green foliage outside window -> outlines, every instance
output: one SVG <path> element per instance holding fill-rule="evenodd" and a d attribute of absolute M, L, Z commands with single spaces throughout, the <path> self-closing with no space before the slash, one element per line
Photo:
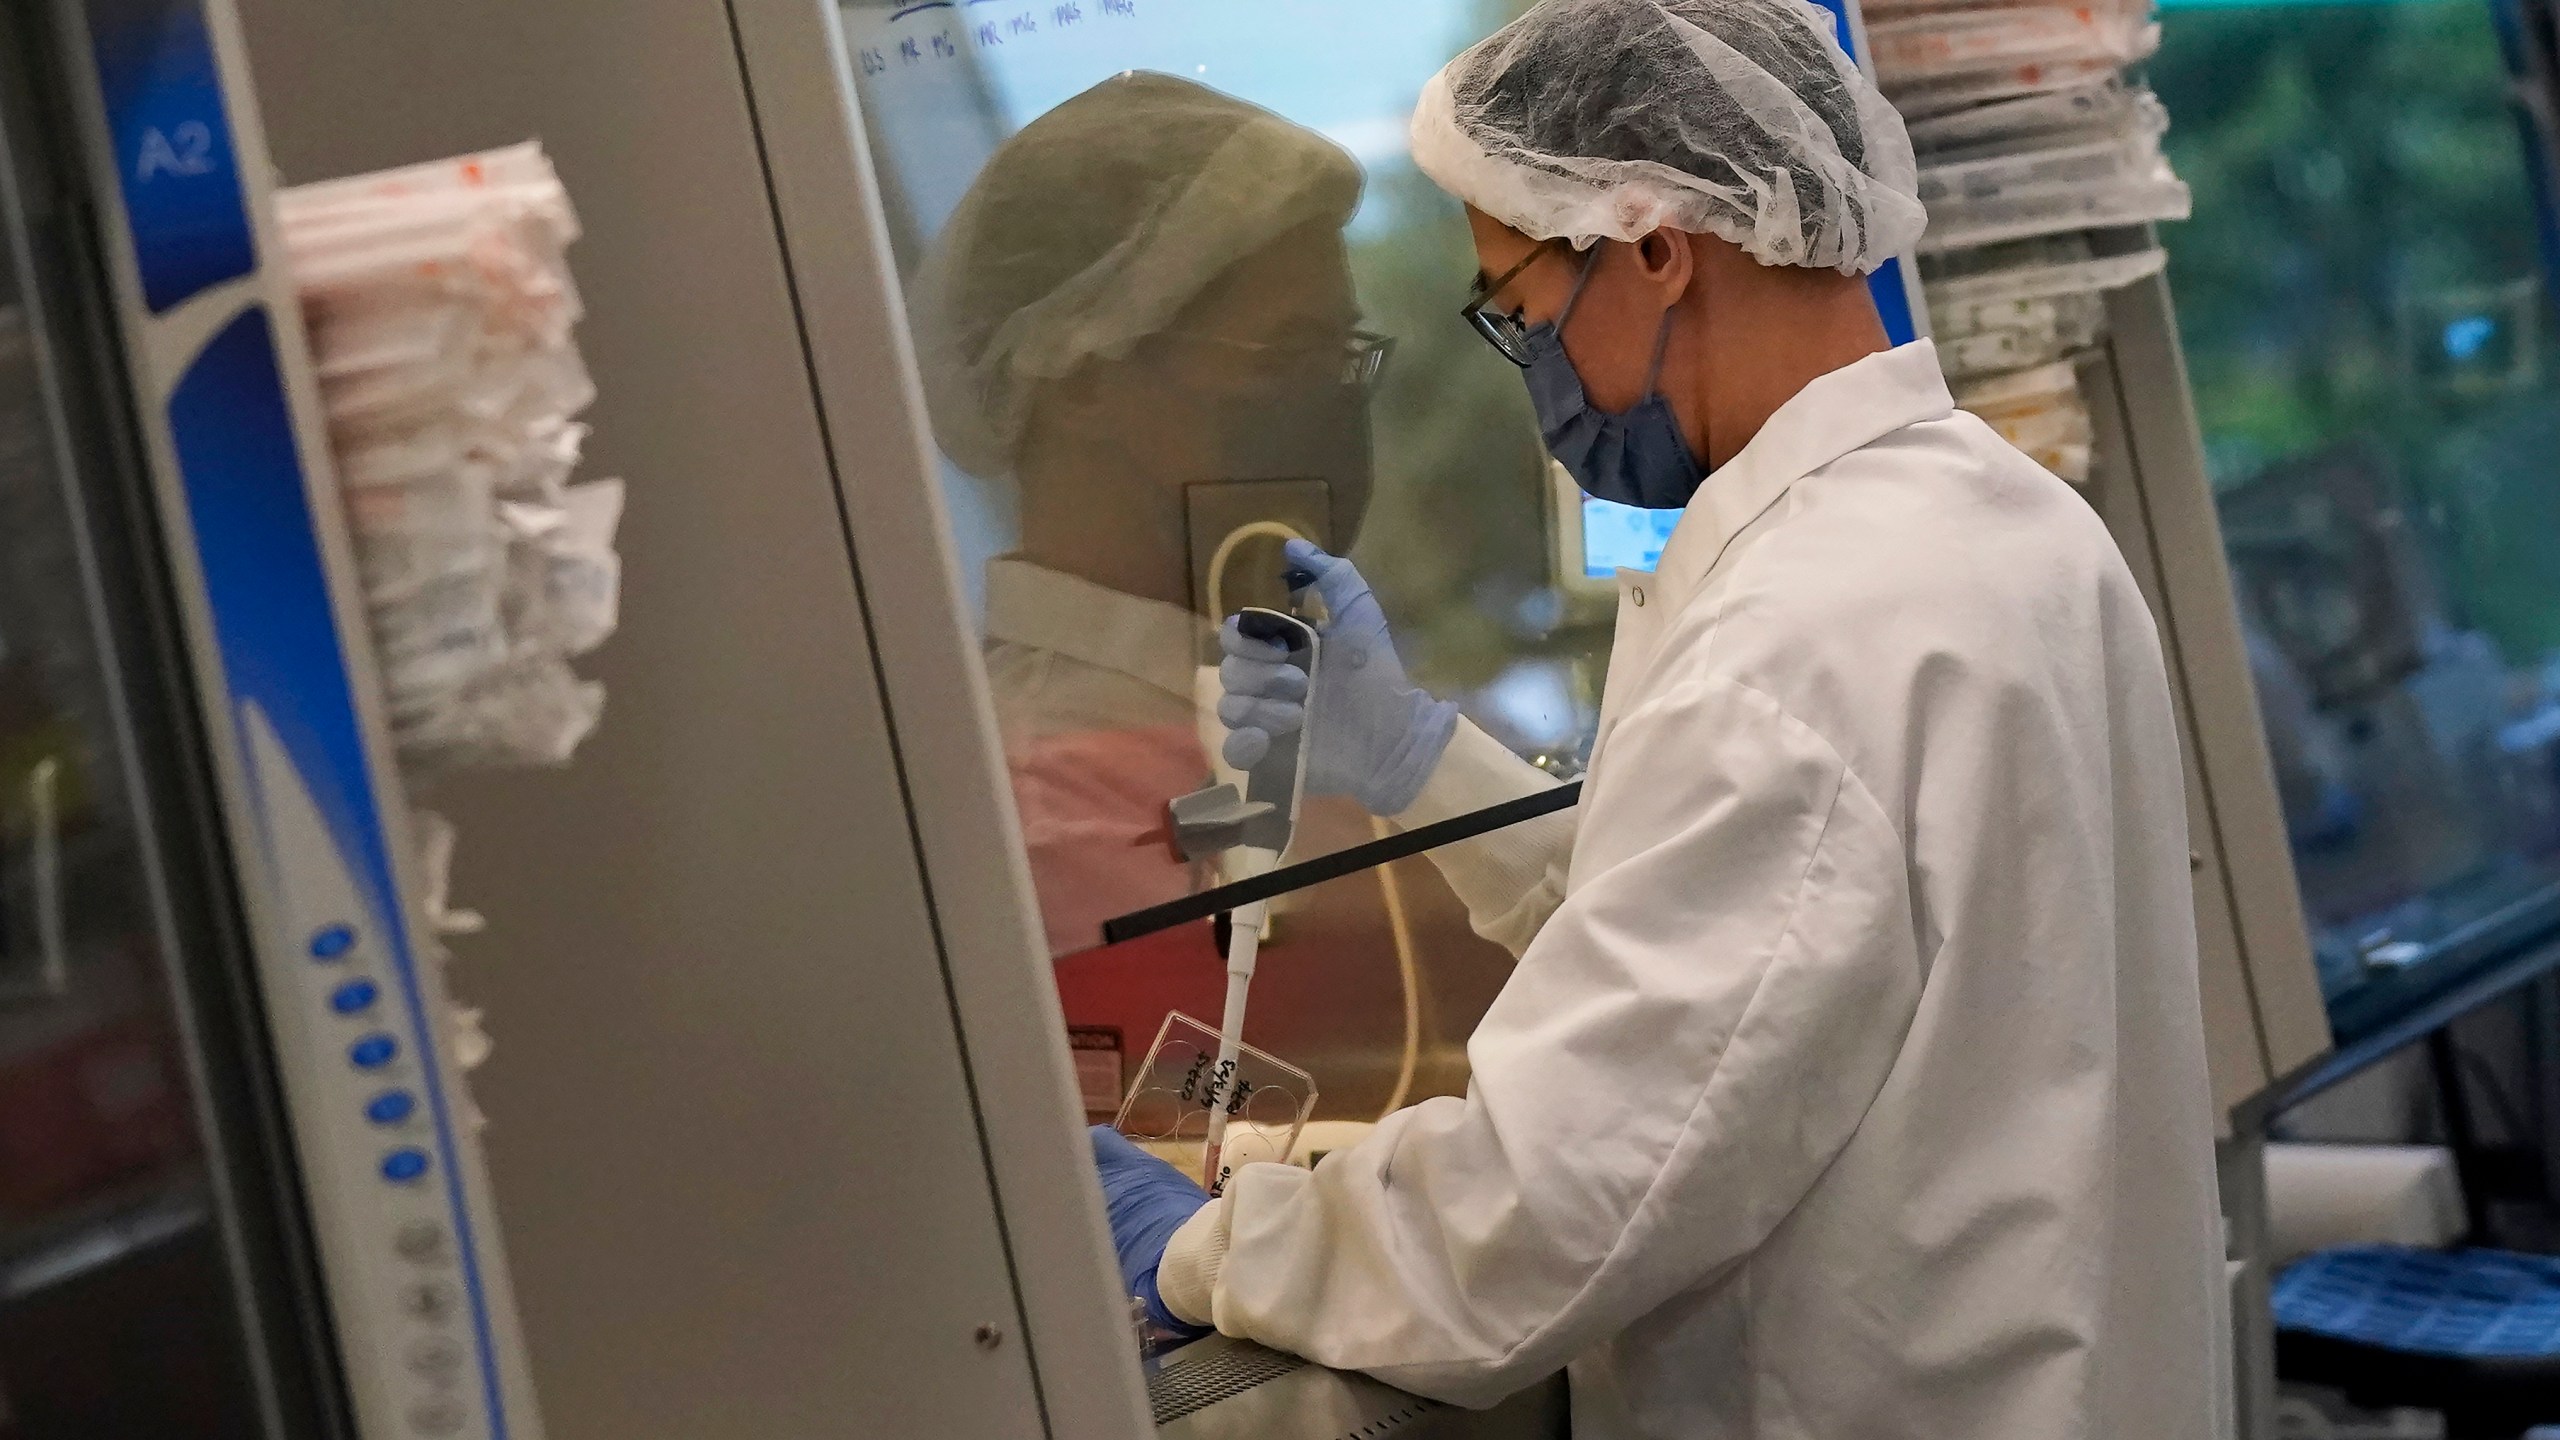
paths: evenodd
<path fill-rule="evenodd" d="M 2150 79 L 2172 116 L 2168 153 L 2195 193 L 2194 219 L 2166 229 L 2174 293 L 2213 477 L 2222 489 L 2244 486 L 2273 467 L 2357 449 L 2379 460 L 2434 561 L 2446 621 L 2487 632 L 2519 667 L 2560 649 L 2560 406 L 2555 406 L 2551 300 L 2540 268 L 2521 131 L 2487 7 L 2478 0 L 2412 0 L 2358 5 L 2279 4 L 2172 9 Z"/>

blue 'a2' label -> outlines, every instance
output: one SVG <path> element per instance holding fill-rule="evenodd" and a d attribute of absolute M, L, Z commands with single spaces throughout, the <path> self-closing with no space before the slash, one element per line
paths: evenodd
<path fill-rule="evenodd" d="M 209 29 L 199 0 L 92 0 L 87 9 L 91 46 L 116 156 L 119 186 L 146 304 L 157 315 L 216 284 L 250 274 L 255 265 L 254 243 Z"/>

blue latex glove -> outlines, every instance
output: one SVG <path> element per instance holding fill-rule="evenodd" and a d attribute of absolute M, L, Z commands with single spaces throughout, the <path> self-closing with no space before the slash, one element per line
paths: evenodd
<path fill-rule="evenodd" d="M 1319 677 L 1306 779 L 1311 793 L 1352 796 L 1374 815 L 1393 816 L 1411 807 L 1455 733 L 1459 710 L 1412 685 L 1394 648 L 1382 608 L 1354 565 L 1299 539 L 1285 545 L 1292 591 L 1313 587 L 1329 615 L 1320 632 Z M 1274 737 L 1308 728 L 1306 676 L 1285 662 L 1285 646 L 1245 636 L 1232 616 L 1222 629 L 1220 718 L 1231 730 L 1221 750 L 1229 766 L 1248 771 L 1265 757 Z"/>
<path fill-rule="evenodd" d="M 1109 1125 L 1092 1126 L 1090 1137 L 1118 1262 L 1128 1292 L 1143 1301 L 1150 1323 L 1187 1339 L 1208 1335 L 1209 1329 L 1178 1320 L 1165 1308 L 1158 1289 L 1156 1273 L 1173 1232 L 1210 1201 L 1207 1192 L 1173 1166 L 1141 1150 Z"/>

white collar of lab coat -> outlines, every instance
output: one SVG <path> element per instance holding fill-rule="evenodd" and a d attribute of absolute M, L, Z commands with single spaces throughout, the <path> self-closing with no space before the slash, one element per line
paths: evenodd
<path fill-rule="evenodd" d="M 1715 567 L 1734 538 L 1780 500 L 1799 479 L 1899 429 L 1952 414 L 1954 405 L 1931 341 L 1923 339 L 1864 357 L 1814 380 L 1774 412 L 1744 448 L 1705 480 L 1670 537 L 1655 571 L 1666 600 L 1675 605 L 1698 586 Z"/>
<path fill-rule="evenodd" d="M 1130 595 L 1014 556 L 991 560 L 987 576 L 986 635 L 991 642 L 1014 644 L 1058 654 L 1083 664 L 1132 677 L 1186 700 L 1191 699 L 1206 625 L 1186 609 Z"/>

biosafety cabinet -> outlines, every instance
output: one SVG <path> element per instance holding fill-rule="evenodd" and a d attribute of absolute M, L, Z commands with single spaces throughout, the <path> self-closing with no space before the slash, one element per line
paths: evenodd
<path fill-rule="evenodd" d="M 233 162 L 254 257 L 264 189 L 540 138 L 575 198 L 598 464 L 629 477 L 622 636 L 599 657 L 612 719 L 573 769 L 462 785 L 440 798 L 469 838 L 455 887 L 490 923 L 458 959 L 498 1046 L 472 1083 L 486 1134 L 434 1132 L 434 1186 L 400 1185 L 482 1277 L 457 1332 L 482 1376 L 454 1432 L 422 1404 L 407 1252 L 330 1208 L 379 1193 L 380 1148 L 333 1149 L 347 1053 L 290 1011 L 340 931 L 290 905 L 364 903 L 357 944 L 396 943 L 400 844 L 349 892 L 311 899 L 238 866 L 301 835 L 248 705 L 214 706 L 220 566 L 187 558 L 182 389 L 189 354 L 240 364 L 233 318 L 266 303 L 283 395 L 300 363 L 283 301 L 232 274 L 197 279 L 210 298 L 154 306 L 146 250 L 114 237 L 163 213 L 108 178 L 141 132 L 117 129 L 82 70 L 12 96 L 10 149 L 42 139 L 64 213 L 17 201 L 22 270 L 57 242 L 88 277 L 25 293 L 94 298 L 97 314 L 29 323 L 84 358 L 48 370 L 107 390 L 99 437 L 60 452 L 128 476 L 116 524 L 59 531 L 99 551 L 68 627 L 139 604 L 95 732 L 143 757 L 121 789 L 0 746 L 0 779 L 28 796 L 8 834 L 13 888 L 68 872 L 75 802 L 214 852 L 150 894 L 153 935 L 230 948 L 183 968 L 170 1093 L 196 1096 L 206 1214 L 233 1217 L 186 1283 L 225 1289 L 279 1355 L 264 1411 L 226 1434 L 532 1434 L 534 1395 L 552 1436 L 1045 1436 L 1555 1434 L 1554 1388 L 1481 1418 L 1222 1342 L 1143 1372 L 1092 1186 L 1083 1127 L 1150 1095 L 1170 1012 L 1219 1022 L 1226 946 L 1261 906 L 1250 1045 L 1276 1068 L 1235 1124 L 1304 1158 L 1406 1101 L 1464 1088 L 1464 1041 L 1510 967 L 1421 852 L 1569 802 L 1606 672 L 1610 574 L 1659 553 L 1661 518 L 1585 505 L 1543 462 L 1516 376 L 1457 320 L 1474 269 L 1462 215 L 1410 166 L 1403 123 L 1425 78 L 1513 10 L 1504 0 L 914 0 L 465 0 L 411 7 L 329 0 L 99 0 L 8 38 L 16 71 L 77 48 L 88 15 L 129 11 L 158 109 L 132 112 L 175 148 Z M 2264 749 L 2160 281 L 2116 293 L 2111 338 L 2080 362 L 2099 427 L 2089 496 L 2113 526 L 2160 616 L 2183 706 L 2217 1091 L 2236 1105 L 2325 1046 Z M 1286 603 L 1278 546 L 1293 535 L 1351 554 L 1376 585 L 1413 673 L 1557 786 L 1513 809 L 1391 826 L 1222 768 L 1205 664 L 1216 618 Z M 340 637 L 349 755 L 366 755 L 364 662 L 318 508 L 297 651 Z M 46 908 L 17 906 L 2 960 L 42 989 Z M 1926 326 L 1914 267 L 1898 261 L 1875 284 L 1898 338 Z M 1275 868 L 1227 843 L 1278 813 L 1291 829 Z M 154 783 L 144 759 L 165 734 L 191 735 L 195 768 Z M 0 1436 L 84 1434 L 1 1409 Z M 0 708 L 0 742 L 57 729 Z M 39 1313 L 0 1287 L 0 1326 Z M 432 1095 L 433 1037 L 408 1052 Z M 220 1177 L 249 1156 L 266 1192 Z"/>

